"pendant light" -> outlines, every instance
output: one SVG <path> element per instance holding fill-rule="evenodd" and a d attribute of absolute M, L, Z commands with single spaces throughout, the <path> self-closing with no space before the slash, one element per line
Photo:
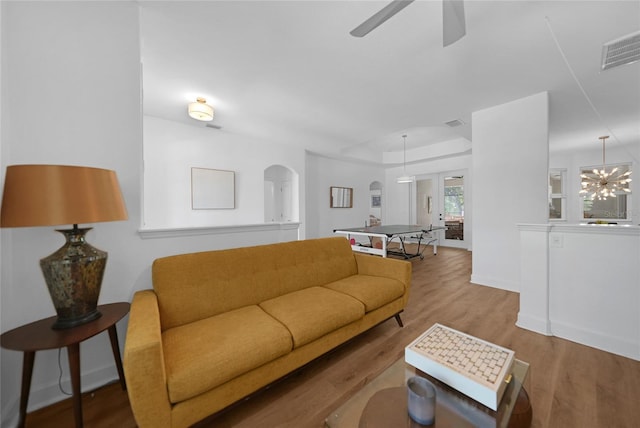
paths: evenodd
<path fill-rule="evenodd" d="M 602 170 L 595 168 L 589 173 L 581 173 L 581 184 L 582 188 L 579 193 L 591 199 L 605 200 L 609 197 L 616 198 L 616 193 L 622 191 L 630 194 L 628 183 L 632 181 L 630 177 L 631 171 L 622 172 L 618 173 L 619 168 L 615 167 L 608 173 L 605 167 L 605 141 L 610 136 L 602 136 L 598 138 L 602 141 Z"/>
<path fill-rule="evenodd" d="M 403 175 L 397 178 L 397 183 L 401 184 L 408 183 L 412 183 L 415 181 L 415 177 L 406 175 L 406 139 L 407 135 L 405 133 L 403 136 L 402 134 L 403 142 Z"/>

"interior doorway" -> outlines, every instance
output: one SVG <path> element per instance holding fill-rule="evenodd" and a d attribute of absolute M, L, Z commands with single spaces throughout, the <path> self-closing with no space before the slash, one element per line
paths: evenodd
<path fill-rule="evenodd" d="M 467 248 L 467 243 L 465 239 L 465 171 L 454 171 L 443 173 L 419 176 L 416 181 L 415 192 L 416 209 L 415 216 L 416 223 L 426 227 L 435 226 L 443 226 L 448 229 L 440 236 L 440 245 L 463 248 Z"/>
<path fill-rule="evenodd" d="M 444 176 L 442 185 L 443 197 L 442 210 L 440 216 L 444 217 L 444 225 L 447 229 L 445 232 L 445 243 L 451 246 L 457 246 L 452 243 L 464 243 L 464 225 L 465 221 L 464 200 L 464 175 L 452 175 L 450 176 Z"/>
<path fill-rule="evenodd" d="M 368 223 L 369 226 L 377 226 L 382 224 L 382 183 L 378 181 L 370 182 L 369 188 L 370 198 L 369 218 Z"/>
<path fill-rule="evenodd" d="M 297 175 L 288 168 L 280 165 L 273 165 L 265 169 L 264 174 L 264 222 L 286 222 L 297 221 L 298 212 L 297 207 Z"/>

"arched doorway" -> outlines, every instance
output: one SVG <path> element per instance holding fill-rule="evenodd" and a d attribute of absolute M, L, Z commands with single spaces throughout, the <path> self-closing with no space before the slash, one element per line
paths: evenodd
<path fill-rule="evenodd" d="M 295 172 L 288 168 L 280 165 L 273 165 L 265 169 L 264 174 L 264 220 L 266 223 L 273 222 L 285 222 L 298 221 L 299 212 L 298 201 L 298 176 Z"/>

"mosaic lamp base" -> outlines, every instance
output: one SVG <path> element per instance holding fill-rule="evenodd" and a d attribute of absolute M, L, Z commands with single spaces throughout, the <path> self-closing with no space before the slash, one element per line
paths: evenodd
<path fill-rule="evenodd" d="M 97 309 L 97 305 L 102 281 L 107 259 L 107 253 L 92 246 L 85 241 L 85 234 L 92 228 L 79 228 L 75 224 L 73 229 L 57 230 L 65 236 L 66 241 L 64 245 L 54 253 L 47 257 L 40 260 L 40 264 L 52 300 L 57 313 L 57 319 L 52 328 L 57 329 L 64 329 L 78 326 L 99 318 L 101 314 Z"/>

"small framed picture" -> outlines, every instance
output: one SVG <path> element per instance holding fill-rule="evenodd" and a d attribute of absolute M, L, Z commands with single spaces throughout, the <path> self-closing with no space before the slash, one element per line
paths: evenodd
<path fill-rule="evenodd" d="M 353 208 L 353 188 L 330 186 L 330 208 Z"/>
<path fill-rule="evenodd" d="M 380 208 L 381 206 L 381 195 L 371 195 L 371 207 L 374 208 Z"/>

